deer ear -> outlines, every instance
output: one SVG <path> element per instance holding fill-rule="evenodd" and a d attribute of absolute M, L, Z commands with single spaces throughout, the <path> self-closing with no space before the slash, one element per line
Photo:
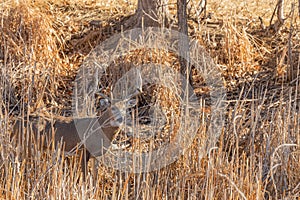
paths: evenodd
<path fill-rule="evenodd" d="M 117 102 L 130 99 L 136 96 L 142 92 L 142 85 L 143 87 L 142 79 L 142 75 L 140 69 L 134 67 L 125 74 L 120 78 L 118 80 L 115 84 L 113 90 L 111 90 L 112 92 L 112 96 L 111 94 L 112 99 L 116 100 Z"/>

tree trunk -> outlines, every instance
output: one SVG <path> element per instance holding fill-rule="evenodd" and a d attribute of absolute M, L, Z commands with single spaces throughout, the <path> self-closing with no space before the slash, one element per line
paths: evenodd
<path fill-rule="evenodd" d="M 159 26 L 163 24 L 166 25 L 167 23 L 167 17 L 166 17 L 168 13 L 167 6 L 167 0 L 138 0 L 138 3 L 136 12 L 132 17 L 126 24 L 128 26 L 141 28 L 142 27 L 155 27 Z"/>
<path fill-rule="evenodd" d="M 177 0 L 177 5 L 178 25 L 178 31 L 180 32 L 179 39 L 179 43 L 178 45 L 179 51 L 180 71 L 182 75 L 186 78 L 186 82 L 188 79 L 189 84 L 193 85 L 192 84 L 192 75 L 190 67 L 189 42 L 188 34 L 187 13 L 187 0 Z M 186 83 L 182 83 L 183 88 L 185 84 Z"/>

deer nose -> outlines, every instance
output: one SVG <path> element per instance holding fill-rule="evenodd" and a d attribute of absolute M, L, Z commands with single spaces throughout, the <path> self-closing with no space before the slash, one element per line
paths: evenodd
<path fill-rule="evenodd" d="M 123 117 L 120 110 L 115 106 L 113 106 L 112 105 L 111 110 L 113 117 L 114 120 L 110 121 L 111 126 L 118 127 L 120 127 L 123 123 L 124 119 L 123 121 Z"/>

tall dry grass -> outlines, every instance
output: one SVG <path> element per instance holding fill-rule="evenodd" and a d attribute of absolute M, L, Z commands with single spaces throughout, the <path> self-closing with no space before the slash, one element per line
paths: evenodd
<path fill-rule="evenodd" d="M 277 32 L 270 30 L 262 30 L 258 16 L 262 17 L 266 27 L 276 3 L 272 1 L 214 1 L 208 2 L 208 12 L 213 13 L 212 18 L 200 24 L 190 21 L 190 35 L 202 43 L 218 65 L 227 91 L 227 104 L 226 123 L 215 147 L 209 149 L 208 154 L 201 159 L 202 129 L 196 136 L 191 146 L 177 161 L 162 169 L 148 173 L 123 173 L 100 164 L 96 173 L 91 165 L 87 181 L 83 183 L 79 167 L 78 157 L 70 157 L 66 160 L 60 149 L 55 149 L 51 146 L 47 149 L 39 148 L 39 141 L 32 144 L 26 143 L 31 137 L 30 131 L 24 134 L 25 147 L 14 142 L 10 137 L 13 123 L 16 117 L 26 118 L 32 115 L 49 118 L 60 115 L 70 115 L 73 82 L 78 68 L 91 49 L 110 36 L 121 30 L 121 26 L 127 15 L 133 13 L 136 1 L 110 1 L 104 2 L 84 1 L 2 1 L 0 5 L 1 14 L 0 61 L 1 70 L 0 83 L 0 100 L 1 104 L 0 121 L 0 150 L 1 154 L 0 173 L 0 195 L 2 199 L 159 199 L 296 199 L 300 197 L 300 147 L 299 84 L 299 18 L 295 13 L 294 18 L 288 18 L 285 25 Z M 100 26 L 93 26 L 89 23 L 93 20 L 100 20 Z M 295 76 L 289 78 L 287 72 L 291 67 Z M 288 1 L 286 10 L 288 14 L 292 1 Z M 171 59 L 164 55 L 161 59 Z"/>

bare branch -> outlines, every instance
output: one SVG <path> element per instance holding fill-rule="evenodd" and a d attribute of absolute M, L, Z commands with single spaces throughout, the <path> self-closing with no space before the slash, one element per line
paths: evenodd
<path fill-rule="evenodd" d="M 284 14 L 284 0 L 279 0 L 277 6 L 277 17 L 280 23 L 280 24 L 284 24 L 285 19 Z"/>

